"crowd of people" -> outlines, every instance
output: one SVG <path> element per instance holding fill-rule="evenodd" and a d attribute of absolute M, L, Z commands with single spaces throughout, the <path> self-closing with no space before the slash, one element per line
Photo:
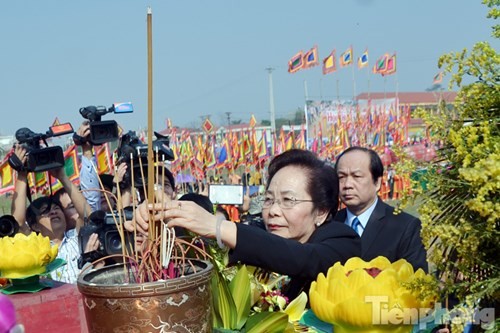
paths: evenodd
<path fill-rule="evenodd" d="M 141 184 L 122 185 L 124 176 L 130 166 L 124 163 L 118 165 L 113 175 L 98 175 L 92 144 L 86 139 L 90 136 L 88 123 L 83 123 L 77 132 L 77 143 L 82 151 L 80 189 L 70 181 L 62 168 L 51 170 L 50 174 L 62 182 L 63 190 L 31 201 L 25 169 L 17 170 L 17 180 L 12 198 L 12 215 L 19 225 L 19 232 L 26 234 L 33 232 L 49 237 L 51 243 L 59 246 L 58 256 L 67 264 L 52 273 L 52 279 L 68 283 L 75 283 L 83 266 L 87 265 L 96 257 L 85 255 L 102 249 L 103 244 L 96 233 L 88 234 L 83 244 L 79 234 L 89 218 L 98 210 L 108 213 L 135 205 L 135 215 L 125 221 L 125 229 L 136 234 L 136 243 L 147 237 L 151 217 L 167 221 L 168 227 L 175 227 L 180 235 L 187 230 L 204 237 L 215 239 L 220 247 L 228 247 L 230 263 L 245 263 L 287 276 L 282 292 L 291 300 L 302 291 L 308 291 L 310 284 L 336 262 L 343 263 L 352 257 L 359 257 L 368 261 L 378 256 L 384 256 L 393 261 L 404 258 L 416 269 L 428 270 L 425 251 L 420 235 L 421 224 L 419 219 L 406 213 L 395 214 L 393 207 L 384 202 L 380 196 L 385 170 L 379 155 L 371 149 L 360 147 L 348 148 L 336 158 L 335 167 L 308 150 L 292 149 L 274 157 L 266 167 L 266 178 L 254 177 L 251 184 L 259 189 L 255 193 L 245 192 L 243 204 L 215 208 L 207 195 L 208 186 L 198 184 L 194 193 L 176 193 L 175 178 L 166 165 L 161 165 L 155 176 L 155 200 L 145 200 L 148 192 L 147 185 Z M 250 174 L 236 175 L 233 171 L 228 182 L 250 186 Z M 27 151 L 20 145 L 16 145 L 12 156 L 24 162 Z"/>

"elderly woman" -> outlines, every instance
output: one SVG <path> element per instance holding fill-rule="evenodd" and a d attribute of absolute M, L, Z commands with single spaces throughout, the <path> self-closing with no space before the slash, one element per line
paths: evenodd
<path fill-rule="evenodd" d="M 267 231 L 256 227 L 235 223 L 218 218 L 191 202 L 170 201 L 156 206 L 149 205 L 149 209 L 156 210 L 155 218 L 167 218 L 169 227 L 179 226 L 206 237 L 217 239 L 218 245 L 230 247 L 230 261 L 243 263 L 267 269 L 280 274 L 288 275 L 291 279 L 287 289 L 283 292 L 292 300 L 303 290 L 307 292 L 310 284 L 320 272 L 324 273 L 337 261 L 344 262 L 351 257 L 360 255 L 361 251 L 360 239 L 356 233 L 346 225 L 330 222 L 338 207 L 338 180 L 334 169 L 320 160 L 311 152 L 304 150 L 290 150 L 272 159 L 269 168 L 268 184 L 263 203 L 263 217 Z M 148 211 L 144 205 L 138 212 L 136 220 L 140 229 L 148 229 Z"/>

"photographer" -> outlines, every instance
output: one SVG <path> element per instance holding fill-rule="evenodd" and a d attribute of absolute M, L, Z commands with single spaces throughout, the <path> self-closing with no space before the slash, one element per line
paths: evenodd
<path fill-rule="evenodd" d="M 114 176 L 106 174 L 98 176 L 97 171 L 97 161 L 93 150 L 93 146 L 90 140 L 90 122 L 84 121 L 73 137 L 75 144 L 81 146 L 82 150 L 82 155 L 80 175 L 80 185 L 83 194 L 93 211 L 100 210 L 111 212 L 116 209 L 118 204 L 114 195 L 115 183 L 120 184 L 122 199 L 121 207 L 129 206 L 131 202 L 131 189 L 127 186 L 121 186 L 121 183 L 127 170 L 127 163 L 120 163 L 116 169 Z"/>
<path fill-rule="evenodd" d="M 18 175 L 15 187 L 14 197 L 12 203 L 12 214 L 20 225 L 20 232 L 27 234 L 31 232 L 36 232 L 50 238 L 52 244 L 56 244 L 59 246 L 58 257 L 64 259 L 68 264 L 60 268 L 52 273 L 52 279 L 68 283 L 75 283 L 79 272 L 77 265 L 77 261 L 80 254 L 78 245 L 77 234 L 79 230 L 83 225 L 83 216 L 88 216 L 91 210 L 87 202 L 76 186 L 73 184 L 65 173 L 63 168 L 59 168 L 48 171 L 51 175 L 59 180 L 69 195 L 79 216 L 76 224 L 76 228 L 66 231 L 67 222 L 60 202 L 52 196 L 46 197 L 41 197 L 35 200 L 26 208 L 28 184 L 26 171 L 18 171 Z M 14 153 L 21 162 L 25 164 L 26 158 L 26 149 L 22 146 L 16 143 Z"/>
<path fill-rule="evenodd" d="M 80 185 L 83 195 L 90 206 L 92 211 L 95 211 L 101 209 L 101 198 L 100 185 L 97 172 L 97 162 L 93 152 L 92 144 L 89 142 L 90 130 L 89 121 L 84 121 L 75 134 L 74 134 L 73 138 L 76 145 L 81 146 L 82 150 L 82 154 L 80 176 Z"/>

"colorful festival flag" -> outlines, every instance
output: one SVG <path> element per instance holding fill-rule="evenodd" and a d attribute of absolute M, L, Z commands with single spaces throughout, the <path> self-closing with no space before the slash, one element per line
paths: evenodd
<path fill-rule="evenodd" d="M 267 139 L 266 132 L 264 131 L 260 140 L 259 139 L 258 147 L 258 151 L 257 155 L 259 159 L 259 161 L 267 158 L 268 157 L 267 146 Z"/>
<path fill-rule="evenodd" d="M 396 71 L 396 53 L 394 53 L 391 57 L 387 59 L 387 63 L 385 71 L 384 71 L 380 73 L 382 76 L 394 74 Z"/>
<path fill-rule="evenodd" d="M 210 170 L 211 169 L 213 169 L 216 165 L 215 149 L 214 146 L 214 144 L 215 146 L 214 139 L 212 141 L 211 139 L 208 147 L 206 153 L 207 158 L 205 162 L 205 167 Z"/>
<path fill-rule="evenodd" d="M 378 59 L 374 65 L 373 69 L 373 73 L 378 74 L 380 74 L 384 72 L 387 68 L 387 64 L 389 57 L 389 55 L 388 54 L 384 54 L 383 56 Z"/>
<path fill-rule="evenodd" d="M 288 72 L 290 73 L 294 73 L 303 68 L 304 64 L 303 56 L 303 52 L 301 51 L 292 57 L 288 63 Z"/>
<path fill-rule="evenodd" d="M 208 134 L 209 133 L 213 130 L 214 127 L 212 123 L 209 118 L 206 118 L 202 125 L 203 130 Z"/>
<path fill-rule="evenodd" d="M 71 181 L 77 185 L 79 184 L 80 170 L 78 163 L 77 152 L 76 145 L 71 145 L 64 153 L 65 162 L 64 166 L 65 172 L 68 177 Z"/>
<path fill-rule="evenodd" d="M 303 60 L 304 64 L 303 67 L 304 69 L 313 67 L 319 65 L 318 54 L 317 46 L 314 46 L 314 47 L 304 54 Z"/>
<path fill-rule="evenodd" d="M 108 145 L 108 143 L 106 143 L 97 148 L 96 156 L 98 173 L 101 174 L 107 174 L 111 173 L 112 169 L 111 161 L 110 156 Z"/>
<path fill-rule="evenodd" d="M 255 117 L 252 113 L 249 123 L 249 125 L 252 129 L 253 128 L 256 126 L 257 122 Z"/>
<path fill-rule="evenodd" d="M 440 72 L 439 73 L 435 75 L 433 79 L 433 83 L 434 85 L 439 84 L 442 82 L 443 78 L 443 74 L 444 73 Z"/>
<path fill-rule="evenodd" d="M 10 192 L 14 190 L 15 182 L 12 169 L 9 164 L 7 159 L 6 157 L 2 163 L 1 162 L 0 169 L 0 175 L 1 181 L 0 194 L 4 194 L 8 192 Z"/>
<path fill-rule="evenodd" d="M 217 159 L 217 163 L 216 167 L 219 168 L 225 167 L 227 162 L 229 161 L 230 151 L 229 153 L 229 148 L 228 144 L 227 139 L 224 139 L 220 150 Z"/>
<path fill-rule="evenodd" d="M 366 49 L 363 53 L 358 59 L 358 69 L 361 69 L 367 66 L 368 66 L 368 50 Z"/>
<path fill-rule="evenodd" d="M 347 66 L 352 64 L 353 60 L 353 53 L 352 46 L 351 46 L 343 53 L 342 54 L 340 58 L 340 66 L 343 67 Z"/>
<path fill-rule="evenodd" d="M 121 138 L 124 132 L 123 128 L 119 125 L 117 125 L 118 133 L 118 137 Z"/>
<path fill-rule="evenodd" d="M 334 49 L 330 54 L 330 55 L 326 57 L 323 61 L 323 74 L 325 75 L 336 71 L 336 58 L 335 54 L 336 50 Z"/>

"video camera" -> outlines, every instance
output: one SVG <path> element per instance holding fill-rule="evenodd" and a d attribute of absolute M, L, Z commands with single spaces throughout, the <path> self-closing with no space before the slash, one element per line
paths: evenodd
<path fill-rule="evenodd" d="M 97 210 L 90 214 L 85 225 L 80 230 L 78 236 L 80 249 L 80 253 L 82 253 L 83 262 L 92 262 L 102 257 L 114 254 L 121 254 L 124 245 L 130 253 L 133 251 L 133 234 L 124 230 L 124 238 L 125 244 L 123 244 L 115 221 L 115 217 L 118 224 L 120 220 L 118 212 L 108 213 L 101 210 Z M 100 247 L 95 251 L 84 253 L 84 251 L 90 237 L 94 233 L 96 233 L 100 242 Z M 122 221 L 131 220 L 133 219 L 133 214 L 132 210 L 123 210 Z"/>
<path fill-rule="evenodd" d="M 142 179 L 141 164 L 145 175 L 147 174 L 147 167 L 148 163 L 147 154 L 148 146 L 139 139 L 134 131 L 130 131 L 122 136 L 118 148 L 118 158 L 117 165 L 124 162 L 128 165 L 127 170 L 120 185 L 124 188 L 129 188 L 131 185 L 131 172 L 134 172 L 134 187 L 142 187 L 145 180 Z M 170 161 L 174 159 L 174 155 L 173 152 L 169 146 L 169 138 L 154 131 L 156 138 L 152 143 L 153 157 L 154 161 Z M 133 170 L 130 169 L 132 160 L 134 163 Z"/>
<path fill-rule="evenodd" d="M 73 133 L 73 129 L 70 123 L 67 123 L 50 127 L 46 133 L 35 133 L 27 128 L 18 129 L 15 134 L 16 139 L 26 150 L 27 160 L 24 165 L 18 157 L 13 153 L 9 158 L 9 163 L 14 170 L 18 171 L 41 172 L 63 167 L 65 162 L 62 148 L 58 146 L 49 147 L 47 143 L 47 138 Z M 41 147 L 41 142 L 42 140 L 46 147 Z"/>
<path fill-rule="evenodd" d="M 4 215 L 0 217 L 0 238 L 5 237 L 12 237 L 17 233 L 19 232 L 19 225 L 18 223 L 12 215 Z"/>
<path fill-rule="evenodd" d="M 116 103 L 107 109 L 103 106 L 89 106 L 80 108 L 79 112 L 84 118 L 89 120 L 90 130 L 90 135 L 89 142 L 93 145 L 100 145 L 104 143 L 114 141 L 118 139 L 118 123 L 114 120 L 101 121 L 101 117 L 106 114 L 112 112 L 116 114 L 133 112 L 133 108 L 132 103 L 128 102 L 126 103 Z M 75 143 L 84 143 L 83 139 L 77 135 L 74 135 Z"/>

